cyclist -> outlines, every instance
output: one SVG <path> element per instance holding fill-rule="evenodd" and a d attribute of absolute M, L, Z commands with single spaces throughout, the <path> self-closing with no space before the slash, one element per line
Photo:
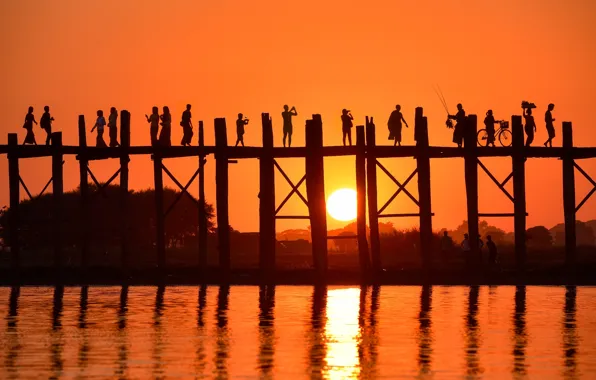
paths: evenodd
<path fill-rule="evenodd" d="M 486 145 L 487 147 L 492 144 L 493 147 L 495 147 L 495 129 L 494 124 L 496 123 L 495 119 L 493 115 L 493 111 L 489 109 L 486 114 L 486 116 L 484 120 L 485 128 L 486 128 L 487 136 Z"/>

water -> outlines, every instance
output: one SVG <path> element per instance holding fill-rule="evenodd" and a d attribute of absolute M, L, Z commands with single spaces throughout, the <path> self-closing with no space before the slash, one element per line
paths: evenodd
<path fill-rule="evenodd" d="M 338 379 L 409 378 L 478 378 L 499 379 L 516 378 L 553 379 L 596 378 L 596 287 L 416 287 L 386 286 L 373 288 L 284 286 L 261 288 L 253 286 L 212 287 L 122 287 L 56 288 L 44 287 L 0 288 L 0 315 L 4 318 L 0 329 L 0 378 L 222 378 L 266 378 L 289 379 L 318 378 Z"/>

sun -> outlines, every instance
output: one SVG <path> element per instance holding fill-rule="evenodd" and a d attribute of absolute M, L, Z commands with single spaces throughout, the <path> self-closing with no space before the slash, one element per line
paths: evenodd
<path fill-rule="evenodd" d="M 337 190 L 330 195 L 327 201 L 327 210 L 331 217 L 339 221 L 349 221 L 355 219 L 357 215 L 357 194 L 355 190 L 347 188 L 343 188 L 338 190 Z"/>

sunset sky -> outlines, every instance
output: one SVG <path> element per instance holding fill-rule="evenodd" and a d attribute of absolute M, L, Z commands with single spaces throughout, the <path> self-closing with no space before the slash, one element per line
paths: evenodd
<path fill-rule="evenodd" d="M 596 2 L 589 0 L 513 0 L 407 1 L 403 0 L 335 1 L 219 0 L 215 1 L 97 0 L 9 0 L 0 2 L 0 47 L 3 54 L 0 63 L 0 143 L 5 145 L 7 132 L 18 132 L 20 143 L 24 139 L 23 120 L 29 105 L 34 106 L 38 122 L 47 104 L 55 118 L 54 131 L 62 131 L 64 144 L 77 145 L 77 115 L 84 114 L 90 131 L 98 108 L 107 112 L 111 106 L 132 112 L 132 145 L 149 145 L 149 126 L 143 117 L 154 106 L 169 106 L 173 114 L 172 143 L 178 145 L 183 132 L 177 123 L 186 103 L 192 103 L 193 123 L 204 119 L 207 145 L 214 144 L 213 118 L 227 117 L 229 145 L 235 142 L 234 116 L 241 111 L 251 120 L 245 138 L 246 145 L 261 145 L 260 113 L 269 112 L 273 118 L 275 145 L 281 146 L 283 105 L 296 106 L 299 114 L 294 120 L 293 146 L 304 146 L 304 121 L 316 112 L 323 115 L 325 145 L 341 145 L 340 109 L 351 108 L 356 125 L 363 124 L 366 115 L 375 117 L 378 144 L 387 144 L 387 119 L 395 104 L 401 104 L 405 119 L 413 126 L 414 107 L 422 106 L 429 121 L 431 145 L 451 146 L 451 131 L 444 127 L 445 112 L 432 87 L 439 84 L 452 112 L 460 101 L 468 114 L 477 114 L 480 122 L 488 108 L 501 120 L 521 113 L 521 100 L 536 102 L 537 146 L 547 140 L 543 118 L 547 103 L 555 103 L 557 137 L 553 144 L 561 146 L 561 121 L 573 121 L 575 146 L 596 146 L 596 126 L 590 118 L 596 98 Z M 561 161 L 554 160 L 528 160 L 527 169 L 528 226 L 557 224 L 563 221 Z M 466 217 L 463 159 L 432 160 L 433 228 L 455 228 Z M 248 160 L 230 166 L 230 224 L 240 231 L 258 231 L 258 160 Z M 326 159 L 326 196 L 336 189 L 355 186 L 354 158 Z M 480 212 L 512 212 L 512 205 L 480 170 Z M 21 174 L 32 192 L 38 193 L 50 177 L 50 158 L 21 162 Z M 129 180 L 133 189 L 153 188 L 152 167 L 149 157 L 132 157 Z M 196 168 L 196 159 L 167 160 L 166 164 L 185 184 Z M 382 161 L 402 182 L 416 166 L 413 159 L 391 159 Z M 65 158 L 65 186 L 68 191 L 78 186 L 78 164 L 74 157 Z M 8 204 L 7 161 L 5 156 L 0 157 L 0 205 Z M 510 173 L 511 159 L 484 160 L 501 181 Z M 295 183 L 304 174 L 304 160 L 279 160 Z M 207 201 L 215 203 L 214 160 L 209 157 L 206 172 Z M 94 173 L 106 181 L 117 168 L 118 162 L 92 162 Z M 396 187 L 379 171 L 379 208 Z M 412 212 L 416 210 L 407 197 L 400 195 L 388 212 Z M 592 198 L 578 214 L 578 220 L 596 219 L 596 198 Z M 297 197 L 286 205 L 282 214 L 308 214 Z M 576 172 L 578 203 L 592 186 Z M 278 205 L 290 189 L 281 176 L 276 176 Z M 306 221 L 280 221 L 277 229 L 306 228 Z M 578 162 L 586 171 L 596 178 L 596 159 Z M 401 228 L 418 225 L 416 217 L 392 221 Z M 491 223 L 510 230 L 513 220 L 491 219 Z M 413 128 L 404 131 L 404 144 L 413 144 Z M 36 126 L 37 141 L 43 141 L 45 133 Z M 344 225 L 330 219 L 330 229 Z M 417 194 L 415 179 L 408 187 Z M 87 140 L 93 144 L 94 138 L 88 131 Z"/>

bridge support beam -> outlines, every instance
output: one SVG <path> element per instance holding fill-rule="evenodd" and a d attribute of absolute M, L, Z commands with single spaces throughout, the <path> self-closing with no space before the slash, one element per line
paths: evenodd
<path fill-rule="evenodd" d="M 576 211 L 574 167 L 574 161 L 572 153 L 573 147 L 573 143 L 572 122 L 563 122 L 563 145 L 564 149 L 563 160 L 563 200 L 565 228 L 565 240 L 566 264 L 573 265 L 576 259 Z"/>

